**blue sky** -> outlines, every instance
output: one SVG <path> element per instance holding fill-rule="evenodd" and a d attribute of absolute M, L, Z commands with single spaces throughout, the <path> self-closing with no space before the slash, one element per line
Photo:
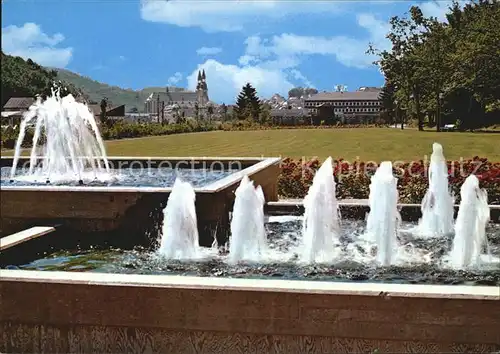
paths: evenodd
<path fill-rule="evenodd" d="M 387 47 L 388 18 L 395 15 L 402 15 L 413 4 L 420 4 L 425 14 L 443 18 L 450 1 L 329 1 L 321 2 L 305 1 L 165 0 L 3 0 L 2 5 L 2 50 L 6 53 L 32 59 L 43 65 L 64 68 L 106 83 L 126 88 L 140 89 L 144 87 L 173 85 L 194 89 L 197 69 L 206 69 L 210 100 L 231 103 L 245 82 L 252 83 L 263 98 L 278 93 L 285 95 L 290 88 L 296 86 L 311 86 L 321 90 L 332 90 L 335 84 L 345 84 L 350 91 L 362 86 L 381 86 L 383 79 L 377 68 L 370 64 L 374 60 L 365 54 L 369 41 L 381 48 Z"/>

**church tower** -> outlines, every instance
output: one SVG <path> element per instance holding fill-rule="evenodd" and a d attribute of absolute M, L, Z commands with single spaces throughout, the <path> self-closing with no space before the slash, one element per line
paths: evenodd
<path fill-rule="evenodd" d="M 206 75 L 204 69 L 202 71 L 198 71 L 197 88 L 196 86 L 197 100 L 198 104 L 203 107 L 204 106 L 209 103 L 208 92 L 208 87 L 206 81 Z"/>

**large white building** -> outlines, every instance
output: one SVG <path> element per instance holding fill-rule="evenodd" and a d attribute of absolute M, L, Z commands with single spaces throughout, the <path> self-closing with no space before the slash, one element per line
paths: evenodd
<path fill-rule="evenodd" d="M 360 88 L 360 90 L 348 92 L 321 92 L 306 99 L 304 105 L 312 115 L 327 114 L 338 116 L 350 121 L 355 120 L 364 121 L 373 119 L 380 115 L 381 105 L 380 96 L 381 90 L 376 88 Z"/>

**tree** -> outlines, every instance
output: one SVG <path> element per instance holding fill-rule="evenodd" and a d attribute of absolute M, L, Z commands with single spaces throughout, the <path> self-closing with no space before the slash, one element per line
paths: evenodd
<path fill-rule="evenodd" d="M 304 91 L 304 96 L 306 96 L 313 95 L 318 93 L 318 90 L 314 88 L 305 88 Z"/>
<path fill-rule="evenodd" d="M 139 113 L 139 112 L 138 108 L 134 106 L 135 107 L 132 107 L 129 111 L 129 113 Z"/>
<path fill-rule="evenodd" d="M 198 121 L 200 118 L 200 110 L 198 102 L 195 102 L 194 107 L 195 119 Z"/>
<path fill-rule="evenodd" d="M 242 120 L 250 118 L 257 122 L 259 121 L 260 110 L 261 110 L 259 97 L 258 99 L 256 89 L 248 82 L 242 89 L 236 100 L 236 115 L 238 119 Z"/>
<path fill-rule="evenodd" d="M 421 68 L 422 66 L 420 52 L 419 52 L 422 40 L 422 34 L 420 29 L 425 25 L 426 20 L 423 16 L 422 11 L 416 5 L 410 8 L 410 18 L 394 16 L 390 20 L 391 30 L 387 36 L 391 43 L 392 47 L 390 51 L 379 51 L 370 44 L 368 53 L 376 54 L 380 57 L 376 63 L 379 65 L 387 80 L 394 84 L 397 89 L 396 96 L 399 102 L 409 108 L 412 100 L 415 105 L 415 112 L 417 117 L 419 130 L 423 130 L 423 116 L 421 110 L 421 97 L 422 91 Z"/>
<path fill-rule="evenodd" d="M 396 123 L 396 118 L 395 89 L 394 85 L 390 82 L 386 82 L 383 87 L 381 91 L 380 98 L 382 107 L 381 107 L 384 114 L 387 118 L 387 122 L 392 123 Z"/>
<path fill-rule="evenodd" d="M 260 117 L 259 118 L 260 124 L 265 124 L 269 122 L 271 118 L 271 106 L 268 104 L 265 104 L 261 105 Z"/>
<path fill-rule="evenodd" d="M 25 60 L 20 57 L 16 57 L 5 54 L 1 51 L 1 71 L 2 75 L 1 84 L 1 102 L 2 106 L 12 97 L 34 97 L 38 95 L 44 97 L 51 94 L 52 90 L 58 88 L 60 89 L 60 94 L 64 96 L 70 93 L 76 98 L 83 95 L 80 91 L 76 89 L 73 85 L 57 80 L 57 72 L 53 70 L 47 70 L 30 59 Z"/>
<path fill-rule="evenodd" d="M 107 119 L 107 115 L 108 99 L 105 97 L 101 100 L 100 105 L 100 120 L 102 124 L 107 125 L 108 123 Z"/>
<path fill-rule="evenodd" d="M 300 87 L 296 87 L 291 89 L 288 91 L 288 96 L 289 98 L 296 97 L 294 98 L 306 97 L 310 95 L 317 94 L 318 92 L 318 90 L 314 88 L 306 88 Z"/>
<path fill-rule="evenodd" d="M 423 129 L 425 112 L 430 125 L 435 124 L 438 131 L 444 123 L 459 123 L 462 129 L 473 129 L 500 121 L 500 111 L 497 103 L 500 99 L 500 32 L 497 27 L 500 22 L 500 0 L 475 0 L 462 7 L 455 1 L 447 14 L 447 24 L 435 18 L 425 18 L 417 6 L 410 7 L 409 18 L 391 18 L 391 31 L 387 36 L 392 45 L 390 50 L 380 51 L 370 45 L 368 52 L 378 55 L 377 63 L 384 74 L 386 81 L 394 84 L 395 90 L 394 95 L 400 106 L 406 108 L 406 112 L 416 115 L 419 125 L 419 129 Z"/>
<path fill-rule="evenodd" d="M 180 107 L 178 104 L 174 104 L 172 108 L 173 114 L 173 116 L 174 122 L 178 124 L 182 122 L 183 120 L 180 113 Z"/>
<path fill-rule="evenodd" d="M 223 103 L 221 106 L 222 116 L 223 121 L 229 120 L 228 119 L 228 109 L 227 105 Z"/>
<path fill-rule="evenodd" d="M 214 111 L 214 109 L 212 105 L 208 105 L 207 109 L 207 113 L 209 121 L 211 121 Z"/>

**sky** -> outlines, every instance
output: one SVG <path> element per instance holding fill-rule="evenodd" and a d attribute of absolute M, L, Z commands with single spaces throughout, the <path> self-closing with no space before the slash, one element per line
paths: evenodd
<path fill-rule="evenodd" d="M 7 54 L 30 58 L 41 65 L 67 69 L 98 81 L 124 88 L 140 89 L 145 87 L 173 85 L 195 90 L 198 69 L 205 69 L 210 99 L 218 103 L 233 103 L 242 86 L 249 82 L 255 87 L 260 97 L 269 97 L 276 93 L 286 95 L 289 89 L 299 86 L 329 91 L 337 84 L 346 85 L 350 91 L 363 86 L 383 86 L 383 77 L 373 62 L 375 58 L 365 53 L 370 42 L 380 49 L 388 49 L 388 41 L 385 37 L 389 29 L 388 19 L 396 15 L 404 15 L 412 5 L 419 4 L 425 15 L 443 18 L 451 1 L 387 1 L 383 0 L 359 1 L 332 0 L 328 1 L 208 0 L 2 0 L 2 50 Z"/>

